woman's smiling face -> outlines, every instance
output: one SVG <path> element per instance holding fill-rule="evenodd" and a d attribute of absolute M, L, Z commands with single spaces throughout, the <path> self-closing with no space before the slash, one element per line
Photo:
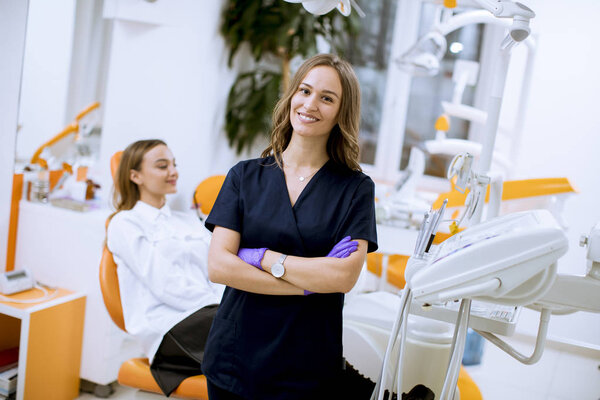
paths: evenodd
<path fill-rule="evenodd" d="M 130 179 L 138 185 L 142 200 L 145 196 L 156 197 L 160 197 L 172 193 L 176 193 L 177 189 L 178 172 L 173 154 L 167 146 L 163 145 L 158 145 L 147 152 L 143 157 L 140 170 L 139 171 L 133 170 L 130 171 Z"/>
<path fill-rule="evenodd" d="M 296 92 L 291 98 L 290 115 L 290 121 L 293 128 L 293 134 L 298 134 L 302 136 L 314 136 L 328 135 L 336 124 L 338 119 L 342 95 L 342 86 L 337 72 L 334 68 L 327 66 L 318 66 L 311 69 L 302 80 Z"/>

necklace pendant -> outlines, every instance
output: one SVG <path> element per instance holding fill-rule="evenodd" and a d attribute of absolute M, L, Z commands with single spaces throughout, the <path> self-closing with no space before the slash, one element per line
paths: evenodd
<path fill-rule="evenodd" d="M 305 179 L 305 177 L 301 176 L 298 178 L 300 182 L 303 182 Z"/>

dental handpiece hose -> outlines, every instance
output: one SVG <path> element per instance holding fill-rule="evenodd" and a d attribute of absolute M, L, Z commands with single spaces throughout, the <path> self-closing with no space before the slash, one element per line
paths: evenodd
<path fill-rule="evenodd" d="M 433 224 L 434 214 L 430 212 L 427 219 L 424 219 L 423 224 L 424 228 L 423 229 L 423 235 L 420 241 L 419 246 L 417 253 L 417 257 L 422 258 L 424 255 L 425 249 L 427 245 L 431 232 L 431 228 Z"/>
<path fill-rule="evenodd" d="M 425 233 L 427 225 L 427 222 L 429 218 L 429 212 L 426 212 L 423 219 L 419 233 L 417 238 L 414 252 L 414 256 L 416 257 L 420 257 L 419 254 L 419 250 L 421 247 L 422 241 L 423 241 L 425 237 Z"/>
<path fill-rule="evenodd" d="M 434 216 L 434 218 L 431 231 L 427 245 L 425 249 L 425 252 L 429 252 L 431 246 L 435 237 L 440 223 L 445 210 L 446 206 L 448 202 L 448 199 L 445 199 L 442 205 L 439 209 Z"/>

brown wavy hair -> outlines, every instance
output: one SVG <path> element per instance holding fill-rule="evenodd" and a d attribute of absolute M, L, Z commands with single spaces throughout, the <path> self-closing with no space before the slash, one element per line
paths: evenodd
<path fill-rule="evenodd" d="M 338 121 L 331 131 L 327 144 L 327 153 L 329 157 L 339 164 L 345 165 L 352 170 L 361 171 L 359 163 L 360 150 L 358 140 L 360 121 L 360 86 L 351 64 L 335 55 L 329 54 L 319 54 L 308 59 L 301 65 L 295 74 L 288 88 L 276 105 L 272 117 L 272 127 L 270 144 L 262 153 L 262 157 L 273 155 L 278 166 L 282 167 L 281 153 L 286 149 L 291 139 L 293 129 L 290 121 L 291 99 L 298 89 L 302 81 L 311 69 L 318 66 L 328 66 L 333 68 L 337 71 L 342 87 L 342 92 L 340 108 L 338 114 Z"/>
<path fill-rule="evenodd" d="M 167 145 L 164 141 L 157 139 L 150 139 L 137 141 L 131 144 L 123 151 L 114 179 L 114 186 L 112 202 L 115 209 L 114 213 L 110 215 L 109 220 L 120 211 L 128 210 L 132 209 L 140 198 L 139 186 L 130 179 L 130 173 L 131 169 L 139 171 L 145 154 L 158 145 Z"/>

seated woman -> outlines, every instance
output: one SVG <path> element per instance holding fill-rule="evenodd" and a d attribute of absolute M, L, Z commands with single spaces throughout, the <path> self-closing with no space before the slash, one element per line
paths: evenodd
<path fill-rule="evenodd" d="M 195 215 L 172 211 L 166 203 L 166 195 L 176 192 L 178 174 L 173 154 L 162 140 L 142 140 L 129 145 L 124 151 L 115 177 L 114 204 L 116 211 L 112 216 L 107 231 L 107 246 L 113 254 L 116 263 L 126 330 L 140 341 L 150 362 L 150 369 L 154 378 L 165 395 L 170 395 L 186 377 L 200 374 L 205 342 L 224 289 L 223 285 L 210 282 L 207 273 L 207 253 L 211 235 Z"/>

